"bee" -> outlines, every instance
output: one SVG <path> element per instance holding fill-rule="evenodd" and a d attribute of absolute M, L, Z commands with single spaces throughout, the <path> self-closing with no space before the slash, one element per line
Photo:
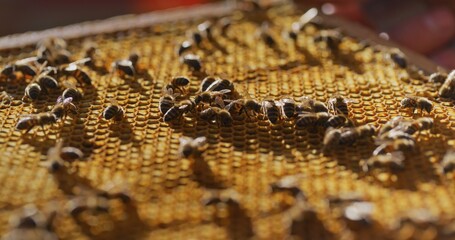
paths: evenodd
<path fill-rule="evenodd" d="M 202 64 L 199 56 L 192 54 L 186 54 L 181 58 L 181 62 L 187 65 L 191 68 L 196 71 L 200 71 L 202 67 Z"/>
<path fill-rule="evenodd" d="M 12 75 L 16 72 L 19 72 L 27 78 L 31 78 L 37 75 L 35 68 L 30 65 L 30 64 L 37 61 L 37 57 L 29 57 L 31 58 L 27 58 L 19 60 L 11 64 L 6 65 L 2 70 L 0 73 L 1 76 L 8 78 L 15 78 L 15 75 Z"/>
<path fill-rule="evenodd" d="M 194 43 L 198 46 L 200 46 L 203 40 L 203 37 L 201 33 L 197 31 L 192 31 L 194 32 L 189 33 L 189 36 Z"/>
<path fill-rule="evenodd" d="M 111 101 L 111 103 L 103 110 L 102 117 L 107 120 L 114 119 L 114 121 L 121 121 L 123 118 L 125 113 L 124 108 L 116 104 L 115 101 Z"/>
<path fill-rule="evenodd" d="M 187 41 L 184 41 L 178 46 L 177 51 L 178 56 L 182 56 L 185 52 L 192 48 L 193 44 L 191 41 L 185 40 Z"/>
<path fill-rule="evenodd" d="M 206 77 L 206 79 L 205 77 L 201 83 L 200 88 L 200 90 L 201 92 L 212 91 L 231 90 L 231 93 L 234 93 L 234 84 L 230 81 L 226 79 L 217 78 L 211 77 Z"/>
<path fill-rule="evenodd" d="M 137 61 L 139 60 L 139 55 L 138 55 L 134 53 L 130 55 L 128 59 L 124 59 L 116 61 L 113 63 L 112 64 L 112 69 L 121 73 L 121 75 L 127 75 L 133 77 L 135 76 L 136 72 Z"/>
<path fill-rule="evenodd" d="M 24 97 L 22 99 L 23 102 L 26 98 L 28 98 L 32 100 L 37 100 L 41 94 L 42 90 L 41 86 L 37 83 L 35 82 L 31 82 L 33 83 L 28 84 L 26 88 L 25 89 Z"/>
<path fill-rule="evenodd" d="M 27 133 L 33 128 L 38 125 L 40 125 L 44 132 L 44 125 L 48 125 L 53 124 L 57 122 L 57 118 L 53 113 L 49 112 L 45 112 L 45 113 L 34 114 L 28 115 L 24 115 L 18 122 L 16 126 L 17 131 L 18 130 L 26 130 L 25 134 L 26 133 Z"/>
<path fill-rule="evenodd" d="M 344 36 L 342 35 L 340 31 L 336 30 L 322 30 L 317 34 L 315 35 L 314 40 L 315 43 L 324 42 L 329 50 L 330 50 L 335 53 L 339 52 L 339 47 L 343 41 Z"/>
<path fill-rule="evenodd" d="M 449 150 L 444 156 L 440 165 L 441 165 L 442 171 L 445 175 L 446 174 L 454 170 L 455 170 L 455 151 L 453 150 Z"/>
<path fill-rule="evenodd" d="M 327 113 L 323 112 L 311 113 L 313 112 L 309 112 L 307 113 L 299 114 L 294 124 L 298 127 L 302 127 L 319 126 L 326 126 L 328 120 L 332 117 Z"/>
<path fill-rule="evenodd" d="M 441 72 L 437 72 L 432 74 L 428 77 L 428 82 L 432 83 L 443 84 L 446 80 L 448 76 L 447 75 L 447 74 Z"/>
<path fill-rule="evenodd" d="M 65 88 L 61 96 L 63 99 L 72 98 L 73 101 L 79 101 L 83 97 L 81 92 L 77 89 L 75 85 L 67 81 L 63 83 L 63 84 Z"/>
<path fill-rule="evenodd" d="M 368 125 L 363 125 L 358 127 L 350 128 L 343 128 L 341 129 L 342 131 L 340 139 L 340 144 L 347 145 L 351 145 L 358 140 L 361 139 L 370 137 L 374 135 L 376 130 L 374 126 L 370 125 L 366 124 Z"/>
<path fill-rule="evenodd" d="M 72 103 L 73 99 L 74 98 L 68 97 L 70 98 L 63 98 L 61 95 L 57 100 L 56 105 L 52 108 L 51 112 L 54 114 L 57 119 L 66 118 L 66 115 L 67 117 L 68 113 L 71 113 L 75 115 L 78 113 L 78 110 L 76 106 Z"/>
<path fill-rule="evenodd" d="M 262 111 L 265 116 L 266 116 L 270 123 L 275 124 L 281 119 L 281 113 L 280 109 L 277 105 L 275 101 L 271 100 L 265 100 L 263 101 L 262 102 Z"/>
<path fill-rule="evenodd" d="M 195 157 L 197 157 L 201 155 L 207 148 L 207 141 L 206 137 L 198 137 L 194 139 L 190 137 L 182 137 L 178 140 L 180 141 L 179 152 L 180 156 L 184 158 Z"/>
<path fill-rule="evenodd" d="M 168 109 L 163 116 L 163 118 L 164 122 L 168 122 L 181 118 L 184 112 L 184 108 L 185 110 L 187 106 L 186 105 L 182 106 L 175 106 L 175 105 Z"/>
<path fill-rule="evenodd" d="M 352 102 L 352 100 L 348 99 L 345 98 L 339 95 L 336 95 L 328 100 L 328 107 L 332 112 L 334 114 L 340 113 L 346 116 L 349 114 L 348 103 Z"/>
<path fill-rule="evenodd" d="M 173 89 L 173 91 L 177 90 L 183 95 L 186 91 L 185 87 L 189 85 L 190 84 L 190 80 L 187 77 L 183 76 L 179 76 L 172 78 L 171 82 L 165 86 L 165 89 Z"/>
<path fill-rule="evenodd" d="M 328 127 L 332 127 L 336 128 L 340 127 L 345 126 L 351 121 L 343 115 L 333 115 L 328 119 L 327 120 L 325 126 Z M 320 112 L 323 113 L 325 112 Z"/>
<path fill-rule="evenodd" d="M 80 149 L 73 147 L 63 147 L 63 140 L 59 139 L 56 143 L 54 147 L 49 148 L 48 152 L 47 153 L 47 163 L 45 164 L 51 172 L 56 172 L 63 168 L 64 166 L 64 162 L 72 162 L 77 160 L 83 158 L 83 153 Z"/>
<path fill-rule="evenodd" d="M 298 175 L 294 175 L 286 176 L 271 184 L 270 185 L 271 190 L 273 193 L 278 192 L 284 192 L 282 191 L 290 192 L 294 197 L 305 198 L 305 196 L 304 192 L 300 189 L 298 181 L 303 178 L 304 178 L 304 175 L 300 174 Z"/>
<path fill-rule="evenodd" d="M 288 97 L 286 97 L 281 99 L 276 103 L 280 108 L 281 106 L 281 113 L 285 118 L 289 119 L 295 116 L 296 110 L 296 106 L 295 102 L 292 98 Z"/>
<path fill-rule="evenodd" d="M 301 102 L 301 104 L 298 104 L 296 108 L 296 111 L 299 112 L 328 112 L 328 108 L 327 107 L 323 102 L 312 99 L 310 97 L 304 96 L 299 99 Z"/>
<path fill-rule="evenodd" d="M 213 91 L 209 90 L 202 92 L 198 93 L 195 98 L 195 101 L 198 105 L 200 102 L 204 103 L 209 104 L 213 102 L 216 97 L 221 97 L 225 95 L 226 94 L 231 92 L 231 90 L 225 89 L 218 91 Z"/>
<path fill-rule="evenodd" d="M 389 54 L 389 58 L 398 66 L 403 69 L 407 67 L 407 62 L 406 57 L 403 52 L 402 53 L 399 49 L 395 48 Z"/>
<path fill-rule="evenodd" d="M 371 156 L 368 160 L 361 162 L 361 166 L 363 171 L 366 172 L 370 171 L 372 168 L 376 168 L 381 167 L 381 168 L 386 167 L 394 171 L 402 170 L 404 167 L 404 155 L 401 151 L 397 151 L 393 152 L 379 155 L 375 155 Z"/>
<path fill-rule="evenodd" d="M 27 204 L 21 209 L 19 214 L 15 214 L 10 217 L 9 221 L 11 229 L 4 235 L 2 239 L 6 240 L 35 239 L 56 240 L 58 239 L 57 235 L 53 232 L 53 223 L 56 216 L 56 212 L 55 211 L 45 214 L 41 211 L 37 209 L 35 205 L 31 204 Z"/>
<path fill-rule="evenodd" d="M 383 125 L 380 129 L 378 133 L 379 137 L 380 136 L 386 133 L 395 128 L 403 121 L 403 117 L 401 116 L 396 116 Z"/>
<path fill-rule="evenodd" d="M 53 77 L 49 75 L 52 72 L 56 72 L 57 70 L 53 68 L 46 68 L 43 72 L 39 74 L 36 80 L 36 81 L 41 87 L 41 88 L 45 90 L 50 89 L 58 89 L 58 84 L 57 80 Z"/>
<path fill-rule="evenodd" d="M 261 102 L 256 100 L 249 97 L 247 98 L 240 99 L 234 100 L 224 100 L 234 104 L 232 104 L 231 113 L 235 108 L 235 112 L 239 114 L 244 113 L 245 113 L 248 118 L 252 118 L 251 117 L 261 113 L 262 106 Z"/>
<path fill-rule="evenodd" d="M 37 55 L 40 63 L 47 62 L 52 65 L 58 65 L 68 63 L 70 62 L 71 54 L 67 49 L 67 44 L 65 40 L 58 38 L 52 37 L 54 38 L 49 38 L 42 41 L 37 44 Z"/>
<path fill-rule="evenodd" d="M 229 111 L 230 109 L 235 103 L 233 102 L 230 103 L 226 106 L 221 98 L 216 98 L 216 103 L 221 107 L 212 106 L 200 112 L 200 115 L 201 119 L 208 121 L 212 121 L 216 120 L 217 124 L 223 126 L 231 126 L 233 121 L 233 119 Z"/>
<path fill-rule="evenodd" d="M 163 90 L 164 91 L 164 95 L 160 98 L 159 105 L 160 106 L 158 106 L 161 113 L 164 114 L 171 108 L 175 105 L 175 100 L 178 95 L 179 97 L 179 93 L 174 93 L 172 88 L 168 88 Z"/>
<path fill-rule="evenodd" d="M 271 48 L 275 48 L 277 47 L 277 43 L 276 41 L 270 33 L 268 24 L 264 22 L 261 26 L 258 34 L 260 38 L 267 46 Z"/>
<path fill-rule="evenodd" d="M 90 61 L 90 58 L 85 58 L 71 63 L 62 70 L 65 75 L 74 77 L 77 81 L 83 84 L 90 85 L 92 84 L 92 81 L 89 75 L 79 67 L 81 64 L 85 64 L 88 61 Z"/>
<path fill-rule="evenodd" d="M 431 101 L 426 98 L 422 97 L 407 95 L 401 102 L 401 107 L 404 108 L 412 108 L 413 112 L 412 110 L 413 115 L 416 109 L 420 109 L 422 113 L 424 110 L 429 113 L 432 111 L 433 107 L 433 105 Z"/>
<path fill-rule="evenodd" d="M 225 17 L 218 21 L 218 23 L 220 26 L 221 31 L 221 35 L 225 37 L 228 35 L 228 31 L 230 28 L 232 24 L 231 18 Z"/>
<path fill-rule="evenodd" d="M 341 134 L 342 136 L 342 131 L 339 129 L 332 128 L 328 128 L 325 133 L 323 141 L 323 151 L 326 151 L 334 147 L 336 147 L 340 144 Z"/>
<path fill-rule="evenodd" d="M 404 152 L 409 151 L 414 151 L 416 147 L 415 140 L 411 139 L 407 139 L 403 138 L 405 139 L 387 140 L 379 140 L 375 142 L 380 145 L 374 150 L 372 155 L 374 156 L 393 152 L 398 151 Z"/>
<path fill-rule="evenodd" d="M 447 77 L 443 84 L 440 88 L 438 92 L 439 96 L 445 98 L 455 98 L 455 71 L 452 71 Z"/>
<path fill-rule="evenodd" d="M 397 128 L 398 131 L 403 131 L 404 133 L 411 134 L 411 135 L 418 131 L 422 131 L 431 129 L 433 127 L 434 123 L 433 118 L 424 117 L 423 118 L 419 118 L 415 120 L 406 122 L 402 122 Z"/>
<path fill-rule="evenodd" d="M 197 107 L 197 104 L 195 100 L 193 99 L 186 99 L 180 102 L 179 103 L 179 108 L 182 112 L 183 113 L 187 113 L 192 112 L 194 113 Z"/>

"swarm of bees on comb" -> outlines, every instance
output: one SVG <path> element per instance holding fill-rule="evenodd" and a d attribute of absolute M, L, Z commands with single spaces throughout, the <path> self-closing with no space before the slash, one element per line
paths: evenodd
<path fill-rule="evenodd" d="M 4 239 L 273 239 L 453 239 L 455 235 L 455 149 L 455 134 L 453 130 L 455 89 L 455 72 L 428 73 L 419 68 L 399 49 L 368 43 L 345 34 L 341 28 L 327 24 L 314 8 L 303 12 L 289 3 L 266 6 L 256 1 L 246 1 L 230 14 L 208 19 L 204 17 L 155 25 L 111 34 L 64 40 L 56 37 L 44 40 L 17 53 L 4 51 L 9 56 L 1 61 L 0 117 L 4 119 L 0 148 L 3 152 L 0 176 L 6 183 L 0 194 L 0 232 Z"/>

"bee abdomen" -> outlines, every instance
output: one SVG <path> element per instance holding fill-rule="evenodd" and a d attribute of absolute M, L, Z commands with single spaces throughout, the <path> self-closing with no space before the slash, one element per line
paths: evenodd
<path fill-rule="evenodd" d="M 41 92 L 41 88 L 38 84 L 34 83 L 33 83 L 27 86 L 25 92 L 26 90 L 26 95 L 32 99 L 33 100 L 39 99 L 38 98 Z"/>
<path fill-rule="evenodd" d="M 77 90 L 73 88 L 68 88 L 66 89 L 65 89 L 62 95 L 63 99 L 70 98 L 68 97 L 74 98 L 72 99 L 76 101 L 79 100 L 81 97 L 82 99 L 81 93 Z"/>
<path fill-rule="evenodd" d="M 118 106 L 108 106 L 103 112 L 103 117 L 107 120 L 109 120 L 113 118 L 119 113 L 120 109 Z"/>
<path fill-rule="evenodd" d="M 283 105 L 283 110 L 286 117 L 289 118 L 293 117 L 295 114 L 295 105 L 293 104 L 287 103 Z"/>
<path fill-rule="evenodd" d="M 47 76 L 46 76 L 39 78 L 39 80 L 38 81 L 40 85 L 41 86 L 45 88 L 53 89 L 57 89 L 58 87 L 58 82 L 53 77 Z"/>
<path fill-rule="evenodd" d="M 280 114 L 279 115 L 279 110 L 276 108 L 272 108 L 267 110 L 267 114 L 266 114 L 268 119 L 272 124 L 276 124 L 278 122 Z"/>
<path fill-rule="evenodd" d="M 169 122 L 175 119 L 180 115 L 180 111 L 178 107 L 172 106 L 174 107 L 172 107 L 164 114 L 163 119 L 165 122 Z"/>

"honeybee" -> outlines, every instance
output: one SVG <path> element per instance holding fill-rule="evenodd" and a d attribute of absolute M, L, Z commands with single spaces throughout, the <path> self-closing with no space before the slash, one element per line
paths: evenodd
<path fill-rule="evenodd" d="M 432 118 L 427 117 L 423 117 L 412 121 L 402 122 L 397 128 L 398 131 L 403 131 L 404 133 L 411 134 L 411 135 L 418 131 L 422 131 L 431 129 L 433 126 L 434 122 Z"/>
<path fill-rule="evenodd" d="M 25 115 L 20 119 L 16 125 L 16 129 L 19 130 L 26 130 L 25 133 L 27 133 L 33 128 L 38 125 L 40 125 L 44 133 L 44 125 L 49 125 L 57 122 L 57 118 L 53 113 L 49 112 L 44 112 L 46 113 L 33 114 L 29 115 Z"/>
<path fill-rule="evenodd" d="M 66 80 L 63 84 L 63 85 L 65 88 L 65 89 L 61 95 L 63 99 L 72 98 L 73 101 L 79 101 L 83 97 L 81 92 L 77 89 L 75 85 L 67 81 Z"/>
<path fill-rule="evenodd" d="M 301 103 L 297 105 L 296 110 L 298 112 L 328 112 L 328 108 L 327 107 L 323 102 L 312 99 L 310 97 L 304 96 L 299 99 L 300 102 L 301 100 Z"/>
<path fill-rule="evenodd" d="M 395 128 L 403 121 L 403 117 L 401 116 L 396 116 L 383 125 L 380 129 L 378 133 L 379 137 L 380 136 L 391 130 Z"/>
<path fill-rule="evenodd" d="M 161 113 L 164 114 L 171 108 L 175 105 L 175 101 L 176 97 L 180 95 L 179 93 L 175 93 L 173 92 L 173 88 L 166 88 L 168 89 L 164 89 L 164 95 L 161 97 L 159 102 L 159 106 L 158 106 Z"/>
<path fill-rule="evenodd" d="M 202 67 L 202 63 L 201 62 L 200 57 L 194 54 L 186 54 L 181 58 L 181 62 L 187 65 L 191 68 L 196 71 L 200 71 Z"/>
<path fill-rule="evenodd" d="M 235 109 L 236 113 L 240 114 L 244 112 L 248 118 L 252 118 L 251 117 L 261 113 L 262 106 L 261 102 L 256 100 L 249 97 L 240 99 L 232 100 L 224 100 L 231 103 L 228 104 L 232 104 L 231 113 Z"/>
<path fill-rule="evenodd" d="M 280 109 L 277 105 L 275 101 L 271 100 L 265 100 L 263 101 L 262 102 L 262 111 L 265 116 L 266 116 L 270 123 L 275 124 L 281 119 L 281 114 Z"/>
<path fill-rule="evenodd" d="M 261 26 L 259 31 L 258 34 L 258 35 L 263 42 L 269 47 L 272 48 L 276 48 L 277 44 L 276 40 L 274 39 L 269 30 L 269 28 L 268 24 L 264 22 Z"/>
<path fill-rule="evenodd" d="M 63 67 L 63 72 L 65 75 L 74 77 L 77 81 L 83 84 L 90 85 L 92 84 L 92 81 L 89 75 L 79 67 L 81 64 L 85 64 L 88 61 L 90 61 L 90 58 L 85 58 L 80 60 L 73 62 L 69 64 L 64 68 Z"/>
<path fill-rule="evenodd" d="M 66 115 L 67 117 L 68 113 L 71 113 L 75 115 L 78 113 L 78 110 L 76 106 L 72 103 L 73 99 L 74 98 L 68 97 L 70 98 L 64 98 L 60 96 L 57 100 L 56 105 L 52 108 L 51 112 L 54 114 L 57 119 L 66 118 Z"/>
<path fill-rule="evenodd" d="M 445 82 L 447 78 L 447 74 L 441 72 L 437 72 L 432 74 L 428 77 L 428 82 L 432 83 L 443 84 Z"/>
<path fill-rule="evenodd" d="M 394 171 L 402 170 L 404 167 L 404 155 L 401 151 L 397 151 L 393 152 L 379 155 L 375 155 L 371 156 L 368 160 L 361 162 L 361 166 L 363 171 L 366 172 L 370 171 L 373 168 L 382 168 L 386 167 Z"/>
<path fill-rule="evenodd" d="M 398 151 L 404 152 L 407 151 L 414 151 L 416 147 L 415 142 L 415 141 L 416 140 L 403 138 L 404 139 L 388 140 L 382 141 L 380 140 L 375 143 L 379 144 L 379 146 L 374 150 L 372 155 L 377 155 Z"/>
<path fill-rule="evenodd" d="M 77 160 L 83 158 L 84 154 L 83 153 L 80 149 L 73 147 L 63 147 L 63 140 L 59 139 L 56 143 L 54 147 L 49 148 L 48 152 L 47 153 L 47 161 L 46 165 L 49 169 L 51 172 L 55 172 L 59 170 L 63 167 L 64 167 L 64 162 L 72 162 Z"/>
<path fill-rule="evenodd" d="M 366 124 L 368 125 L 363 125 L 358 127 L 348 128 L 343 128 L 341 129 L 342 131 L 340 139 L 340 144 L 346 145 L 350 145 L 357 141 L 357 140 L 370 137 L 374 135 L 376 130 L 374 126 L 370 125 Z"/>
<path fill-rule="evenodd" d="M 8 78 L 13 78 L 14 80 L 15 76 L 14 73 L 19 72 L 27 78 L 31 78 L 33 77 L 37 74 L 35 69 L 30 64 L 37 61 L 37 57 L 29 57 L 31 58 L 27 58 L 16 61 L 14 63 L 6 65 L 2 70 L 0 73 L 1 76 Z"/>
<path fill-rule="evenodd" d="M 299 127 L 310 127 L 315 125 L 318 126 L 326 126 L 328 121 L 331 117 L 328 113 L 322 112 L 312 113 L 314 112 L 307 112 L 309 113 L 305 113 L 299 114 L 295 122 L 296 126 Z"/>
<path fill-rule="evenodd" d="M 420 109 L 422 113 L 424 110 L 429 113 L 432 111 L 433 107 L 433 105 L 431 101 L 426 98 L 422 97 L 407 95 L 401 102 L 401 107 L 404 108 L 412 108 L 413 112 L 412 110 L 413 115 L 416 109 Z"/>
<path fill-rule="evenodd" d="M 334 114 L 339 114 L 337 113 L 343 114 L 346 116 L 348 116 L 349 112 L 348 107 L 348 103 L 354 102 L 352 100 L 348 99 L 345 98 L 339 95 L 336 95 L 328 100 L 328 107 L 332 112 Z"/>
<path fill-rule="evenodd" d="M 340 143 L 341 136 L 342 132 L 340 129 L 330 128 L 328 128 L 325 133 L 323 141 L 323 149 L 322 149 L 324 152 L 334 147 L 337 147 Z"/>
<path fill-rule="evenodd" d="M 116 61 L 112 63 L 112 67 L 113 71 L 117 71 L 118 72 L 123 76 L 123 75 L 127 75 L 133 77 L 134 77 L 136 73 L 137 63 L 138 59 L 139 61 L 139 55 L 138 55 L 134 53 L 132 54 L 130 54 L 129 58 Z"/>
<path fill-rule="evenodd" d="M 314 40 L 315 43 L 324 42 L 329 50 L 330 50 L 335 53 L 339 51 L 339 47 L 343 41 L 344 36 L 342 35 L 340 31 L 334 29 L 332 30 L 322 30 L 317 34 L 315 35 Z"/>
<path fill-rule="evenodd" d="M 389 58 L 398 66 L 403 69 L 407 67 L 407 62 L 406 57 L 403 52 L 402 53 L 399 49 L 395 48 L 394 50 L 393 48 L 389 54 Z"/>
<path fill-rule="evenodd" d="M 179 103 L 179 108 L 182 112 L 183 113 L 187 113 L 191 112 L 195 113 L 195 110 L 197 110 L 197 104 L 195 100 L 190 98 L 188 99 L 186 99 L 180 102 Z"/>
<path fill-rule="evenodd" d="M 452 71 L 447 77 L 443 84 L 440 88 L 438 94 L 439 92 L 439 96 L 445 98 L 455 98 L 455 71 Z"/>
<path fill-rule="evenodd" d="M 171 82 L 165 86 L 165 89 L 171 89 L 174 91 L 178 90 L 180 93 L 182 95 L 186 93 L 186 91 L 185 87 L 189 85 L 190 81 L 187 77 L 183 76 L 178 76 L 173 78 L 172 78 Z"/>
<path fill-rule="evenodd" d="M 33 100 L 37 100 L 41 94 L 42 90 L 41 86 L 37 83 L 35 82 L 31 82 L 33 83 L 28 84 L 26 88 L 25 89 L 24 98 L 23 96 L 22 101 L 24 101 L 28 98 Z"/>
<path fill-rule="evenodd" d="M 189 34 L 188 34 L 192 41 L 194 43 L 198 46 L 200 46 L 203 40 L 203 37 L 201 33 L 197 31 L 192 31 L 194 32 L 189 32 Z"/>
<path fill-rule="evenodd" d="M 278 192 L 287 191 L 285 192 L 290 192 L 294 197 L 305 198 L 305 195 L 298 185 L 299 185 L 299 180 L 305 177 L 302 173 L 298 175 L 294 175 L 286 176 L 271 184 L 270 185 L 271 190 L 273 193 Z"/>
<path fill-rule="evenodd" d="M 53 232 L 53 223 L 56 216 L 56 212 L 55 211 L 45 214 L 41 211 L 37 209 L 35 205 L 29 204 L 23 207 L 18 214 L 14 214 L 10 217 L 9 221 L 11 229 L 4 235 L 2 239 L 7 240 L 37 239 L 52 240 L 56 240 L 58 239 L 57 235 Z"/>
<path fill-rule="evenodd" d="M 103 110 L 102 117 L 107 120 L 114 119 L 114 121 L 121 121 L 123 118 L 125 113 L 124 108 L 118 105 L 117 104 L 115 101 L 111 101 L 111 103 Z"/>
<path fill-rule="evenodd" d="M 68 63 L 70 63 L 71 53 L 66 49 L 67 45 L 64 39 L 58 38 L 52 37 L 54 38 L 49 38 L 42 41 L 37 44 L 37 51 L 38 61 L 42 63 L 45 62 L 49 63 L 51 65 L 58 65 Z"/>
<path fill-rule="evenodd" d="M 206 79 L 205 77 L 201 83 L 200 88 L 201 93 L 202 92 L 207 91 L 213 91 L 228 90 L 226 89 L 231 90 L 232 94 L 234 91 L 234 84 L 230 81 L 226 79 L 217 78 L 211 77 L 206 77 Z"/>
<path fill-rule="evenodd" d="M 200 102 L 208 104 L 212 103 L 217 97 L 221 97 L 225 95 L 226 94 L 231 92 L 231 90 L 227 89 L 222 89 L 224 90 L 217 91 L 213 91 L 209 90 L 202 92 L 200 92 L 196 95 L 195 100 L 195 101 L 198 105 Z"/>
<path fill-rule="evenodd" d="M 163 116 L 163 121 L 166 122 L 174 121 L 175 120 L 181 118 L 184 112 L 184 110 L 183 109 L 187 107 L 185 106 L 173 106 L 168 110 L 167 110 Z"/>
<path fill-rule="evenodd" d="M 187 41 L 184 41 L 178 46 L 177 51 L 178 56 L 182 56 L 182 54 L 183 54 L 187 51 L 192 48 L 193 43 L 191 41 L 185 40 Z"/>
<path fill-rule="evenodd" d="M 186 158 L 193 157 L 197 157 L 201 155 L 206 149 L 207 148 L 206 137 L 198 137 L 194 139 L 190 137 L 184 137 L 186 136 L 179 138 L 180 142 L 179 151 L 180 156 Z"/>
<path fill-rule="evenodd" d="M 40 73 L 36 79 L 36 82 L 40 85 L 43 90 L 52 89 L 58 89 L 58 84 L 57 80 L 53 77 L 49 75 L 52 71 L 57 71 L 53 68 L 47 68 L 46 70 L 41 73 Z"/>
<path fill-rule="evenodd" d="M 202 120 L 211 121 L 216 120 L 217 124 L 223 126 L 231 126 L 233 121 L 233 119 L 229 111 L 231 107 L 236 103 L 232 102 L 225 106 L 223 101 L 221 98 L 217 98 L 216 100 L 217 104 L 221 107 L 212 106 L 200 112 L 200 116 Z"/>
<path fill-rule="evenodd" d="M 455 170 L 455 151 L 453 150 L 449 150 L 444 156 L 441 162 L 441 165 L 442 171 L 445 175 L 446 174 L 454 170 Z"/>
<path fill-rule="evenodd" d="M 282 115 L 283 116 L 288 119 L 289 119 L 295 116 L 296 110 L 296 105 L 294 99 L 293 99 L 289 97 L 285 97 L 276 102 L 277 106 L 281 107 L 281 111 Z"/>

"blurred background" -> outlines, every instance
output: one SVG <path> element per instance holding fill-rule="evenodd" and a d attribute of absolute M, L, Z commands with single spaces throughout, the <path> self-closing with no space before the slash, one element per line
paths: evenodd
<path fill-rule="evenodd" d="M 319 6 L 325 14 L 334 14 L 362 24 L 384 34 L 402 45 L 427 56 L 448 69 L 455 68 L 455 0 L 293 0 L 299 4 L 307 6 Z M 178 7 L 182 7 L 218 1 L 222 0 L 76 0 L 0 0 L 1 5 L 0 12 L 0 36 L 29 31 L 34 31 L 91 20 L 105 19 L 111 17 L 120 15 L 141 13 Z M 264 3 L 270 0 L 259 0 Z"/>
<path fill-rule="evenodd" d="M 66 0 L 0 0 L 1 5 L 0 10 L 0 36 L 29 31 L 43 30 L 51 27 L 62 26 L 89 20 L 103 19 L 119 15 L 135 13 L 142 13 L 151 11 L 210 2 L 214 2 L 216 0 L 118 0 L 78 0 L 76 1 Z"/>

